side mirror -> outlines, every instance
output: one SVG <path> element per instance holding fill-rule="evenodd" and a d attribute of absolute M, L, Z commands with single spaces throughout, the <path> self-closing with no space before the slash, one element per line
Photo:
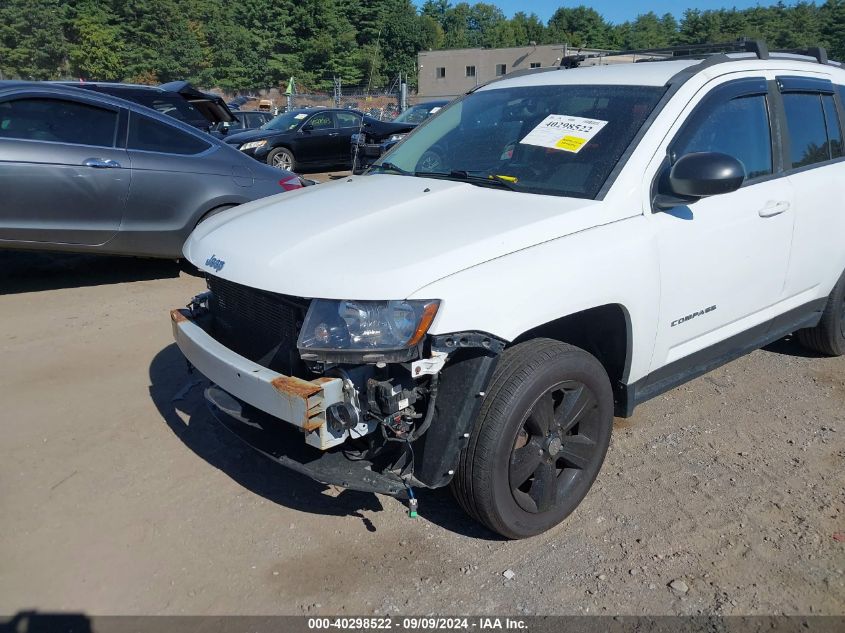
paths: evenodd
<path fill-rule="evenodd" d="M 309 132 L 313 130 L 314 126 L 310 123 L 304 125 L 301 129 L 304 132 Z"/>
<path fill-rule="evenodd" d="M 672 195 L 658 194 L 654 200 L 654 205 L 659 209 L 668 209 L 692 203 L 702 198 L 737 191 L 745 179 L 745 171 L 741 162 L 732 156 L 715 152 L 701 152 L 684 155 L 672 166 L 669 176 L 669 186 Z"/>

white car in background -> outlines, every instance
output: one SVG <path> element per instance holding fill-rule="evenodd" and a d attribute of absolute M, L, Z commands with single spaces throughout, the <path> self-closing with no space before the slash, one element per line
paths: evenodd
<path fill-rule="evenodd" d="M 188 360 L 213 383 L 205 392 L 220 420 L 272 459 L 325 483 L 409 497 L 415 510 L 414 488 L 451 485 L 462 508 L 491 529 L 511 539 L 536 535 L 560 523 L 586 496 L 605 458 L 614 415 L 629 416 L 637 404 L 792 332 L 817 353 L 837 355 L 845 353 L 845 166 L 843 151 L 845 71 L 817 48 L 804 55 L 771 53 L 755 42 L 744 53 L 574 69 L 545 69 L 509 76 L 471 91 L 415 130 L 365 175 L 249 204 L 201 224 L 186 243 L 184 255 L 208 276 L 208 291 L 172 314 L 175 339 Z"/>

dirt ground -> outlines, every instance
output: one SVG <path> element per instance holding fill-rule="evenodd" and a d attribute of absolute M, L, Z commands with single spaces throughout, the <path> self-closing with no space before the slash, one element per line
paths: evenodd
<path fill-rule="evenodd" d="M 398 500 L 327 488 L 285 470 L 251 452 L 216 424 L 201 400 L 202 383 L 190 375 L 172 341 L 168 313 L 204 287 L 201 279 L 181 273 L 175 264 L 145 260 L 0 252 L 0 396 L 4 437 L 0 447 L 0 614 L 32 609 L 107 614 L 593 614 L 844 614 L 845 598 L 845 359 L 816 358 L 788 338 L 641 406 L 632 420 L 618 420 L 608 459 L 589 497 L 563 525 L 541 537 L 519 542 L 501 540 L 463 516 L 446 490 L 420 493 L 420 518 L 411 520 Z"/>

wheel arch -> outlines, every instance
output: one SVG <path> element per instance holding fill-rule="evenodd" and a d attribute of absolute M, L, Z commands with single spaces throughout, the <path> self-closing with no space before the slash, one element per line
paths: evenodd
<path fill-rule="evenodd" d="M 629 378 L 633 353 L 633 327 L 630 312 L 622 303 L 609 303 L 569 314 L 533 327 L 521 333 L 511 341 L 510 346 L 538 338 L 549 338 L 581 348 L 595 356 L 604 367 L 613 387 L 617 409 L 624 413 L 627 399 L 625 386 Z"/>

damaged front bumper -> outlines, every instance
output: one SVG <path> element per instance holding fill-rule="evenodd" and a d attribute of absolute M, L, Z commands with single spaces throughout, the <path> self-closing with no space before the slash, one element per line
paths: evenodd
<path fill-rule="evenodd" d="M 196 297 L 188 308 L 171 311 L 173 337 L 188 362 L 213 383 L 204 393 L 214 415 L 226 427 L 254 449 L 278 463 L 322 483 L 402 497 L 409 486 L 442 487 L 451 480 L 495 366 L 505 343 L 488 335 L 471 333 L 430 336 L 426 345 L 428 357 L 409 363 L 339 366 L 312 380 L 286 375 L 244 357 L 217 340 L 214 319 L 207 309 L 207 294 Z M 399 419 L 415 407 L 406 400 L 416 388 L 388 376 L 402 374 L 414 385 L 429 384 L 424 406 L 413 418 L 409 429 Z M 344 420 L 338 419 L 343 410 L 355 412 Z"/>
<path fill-rule="evenodd" d="M 322 377 L 309 381 L 278 373 L 240 356 L 217 341 L 198 324 L 187 309 L 171 310 L 173 333 L 177 345 L 190 364 L 211 381 L 240 400 L 270 415 L 290 423 L 303 430 L 307 444 L 323 450 L 342 443 L 350 433 L 343 429 L 337 430 L 330 427 L 326 418 L 326 412 L 334 403 L 344 403 L 343 382 L 340 378 Z"/>
<path fill-rule="evenodd" d="M 358 491 L 383 494 L 401 498 L 407 498 L 407 487 L 399 475 L 388 470 L 379 471 L 370 460 L 351 459 L 346 452 L 338 448 L 317 452 L 302 444 L 294 428 L 279 424 L 275 418 L 248 406 L 217 386 L 213 385 L 205 389 L 205 397 L 216 420 L 257 452 L 283 466 L 326 485 L 334 485 Z"/>

